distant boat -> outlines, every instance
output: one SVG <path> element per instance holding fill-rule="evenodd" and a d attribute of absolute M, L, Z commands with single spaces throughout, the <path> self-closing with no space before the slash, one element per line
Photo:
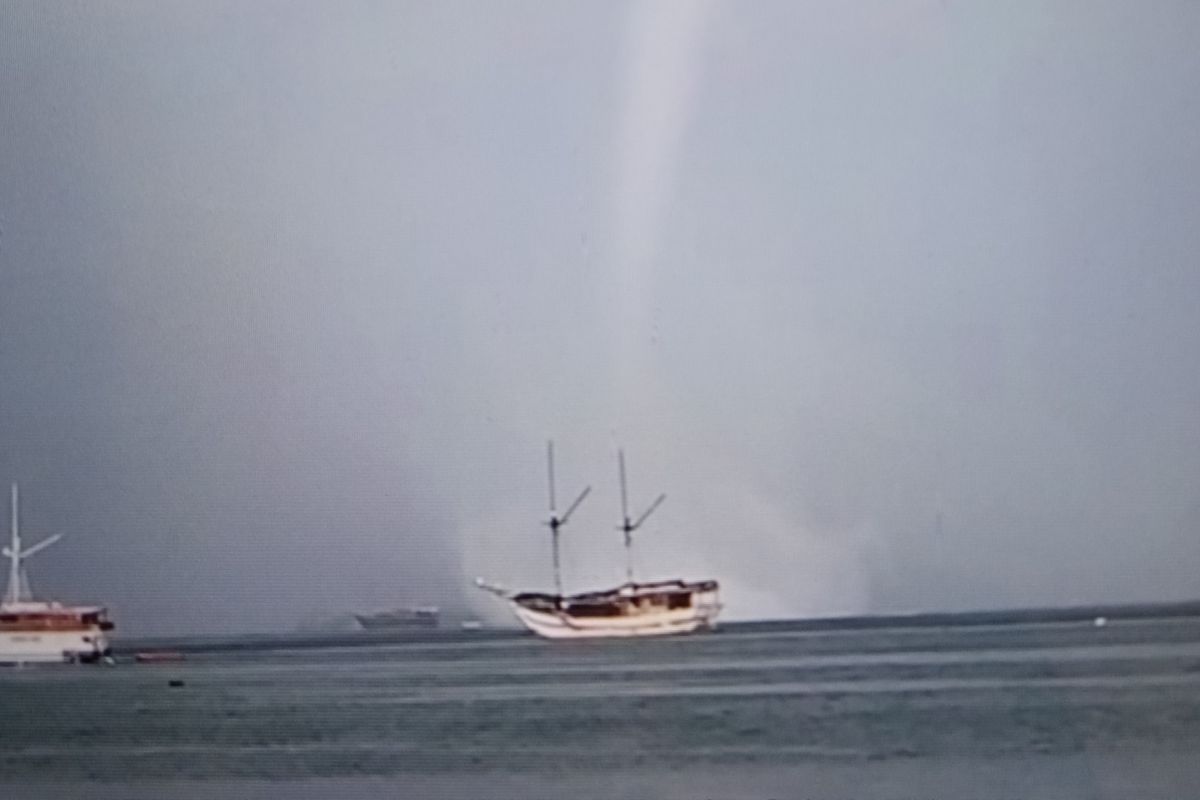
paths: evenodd
<path fill-rule="evenodd" d="M 714 627 L 721 607 L 718 597 L 719 586 L 716 580 L 685 581 L 675 580 L 641 583 L 632 580 L 632 535 L 666 498 L 662 494 L 633 522 L 629 516 L 623 451 L 618 453 L 622 508 L 622 529 L 627 556 L 626 582 L 611 589 L 563 595 L 559 563 L 559 531 L 591 490 L 586 487 L 561 517 L 557 516 L 554 477 L 553 446 L 550 442 L 547 450 L 549 483 L 550 517 L 547 523 L 551 530 L 556 591 L 552 593 L 534 592 L 512 592 L 480 579 L 475 580 L 477 586 L 506 600 L 518 620 L 536 634 L 553 639 L 638 637 L 683 634 Z"/>
<path fill-rule="evenodd" d="M 153 664 L 160 663 L 176 663 L 184 661 L 185 657 L 183 653 L 175 651 L 147 651 L 135 653 L 135 663 Z"/>
<path fill-rule="evenodd" d="M 406 629 L 425 629 L 438 627 L 440 611 L 438 607 L 419 607 L 417 608 L 405 608 L 382 611 L 368 615 L 355 614 L 354 617 L 361 627 L 366 630 Z"/>
<path fill-rule="evenodd" d="M 49 663 L 97 663 L 109 657 L 111 650 L 106 633 L 115 627 L 107 618 L 106 608 L 99 606 L 65 606 L 59 603 L 33 600 L 24 561 L 59 540 L 62 536 L 54 535 L 28 548 L 23 548 L 19 528 L 18 489 L 14 483 L 11 496 L 11 543 L 0 551 L 9 561 L 8 587 L 0 604 L 0 664 Z"/>

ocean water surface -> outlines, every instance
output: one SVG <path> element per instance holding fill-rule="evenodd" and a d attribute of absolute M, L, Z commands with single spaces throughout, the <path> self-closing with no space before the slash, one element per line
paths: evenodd
<path fill-rule="evenodd" d="M 802 630 L 784 625 L 724 629 L 709 635 L 646 641 L 550 642 L 526 636 L 469 636 L 364 646 L 242 648 L 190 653 L 183 664 L 0 670 L 0 798 L 340 797 L 807 798 L 814 800 L 1015 800 L 1019 798 L 1200 798 L 1200 619 L 1114 621 L 1103 628 L 1077 622 L 831 631 Z"/>

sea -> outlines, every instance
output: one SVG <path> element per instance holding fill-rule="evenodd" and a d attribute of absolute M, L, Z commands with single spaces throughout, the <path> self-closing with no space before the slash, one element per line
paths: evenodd
<path fill-rule="evenodd" d="M 274 637 L 175 642 L 187 656 L 181 663 L 135 664 L 125 650 L 113 666 L 0 669 L 0 799 L 273 798 L 503 798 L 775 800 L 1176 800 L 1200 797 L 1200 616 L 1040 622 L 994 619 L 976 624 L 891 624 L 825 629 L 791 623 L 728 625 L 712 633 L 659 640 L 552 642 L 513 631 L 456 633 L 391 641 Z"/>

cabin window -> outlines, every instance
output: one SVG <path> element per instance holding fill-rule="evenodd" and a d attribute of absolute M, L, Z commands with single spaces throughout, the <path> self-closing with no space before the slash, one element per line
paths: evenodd
<path fill-rule="evenodd" d="M 687 608 L 691 607 L 691 593 L 676 593 L 668 596 L 668 609 L 672 610 L 677 609 Z"/>
<path fill-rule="evenodd" d="M 595 604 L 573 605 L 569 607 L 568 612 L 574 616 L 583 617 L 619 616 L 620 610 L 615 604 L 609 603 L 599 603 Z"/>

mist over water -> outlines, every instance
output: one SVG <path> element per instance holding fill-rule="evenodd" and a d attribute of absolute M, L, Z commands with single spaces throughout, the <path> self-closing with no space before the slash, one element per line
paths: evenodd
<path fill-rule="evenodd" d="M 107 602 L 126 632 L 279 630 L 351 610 L 429 602 L 504 619 L 499 603 L 469 588 L 474 575 L 530 589 L 551 587 L 544 441 L 556 440 L 560 497 L 594 487 L 563 536 L 566 588 L 596 588 L 623 578 L 615 450 L 626 448 L 633 506 L 669 497 L 635 538 L 638 577 L 718 577 L 730 618 L 1182 598 L 1200 595 L 1200 403 L 1197 232 L 1200 104 L 1194 89 L 1200 16 L 1191 6 L 975 9 L 920 3 L 884 11 L 863 5 L 600 4 L 553 9 L 520 3 L 503 8 L 394 6 L 142 8 L 126 13 L 8 8 L 0 63 L 0 485 L 21 481 L 26 532 L 67 536 L 29 565 L 35 592 L 67 601 Z"/>

